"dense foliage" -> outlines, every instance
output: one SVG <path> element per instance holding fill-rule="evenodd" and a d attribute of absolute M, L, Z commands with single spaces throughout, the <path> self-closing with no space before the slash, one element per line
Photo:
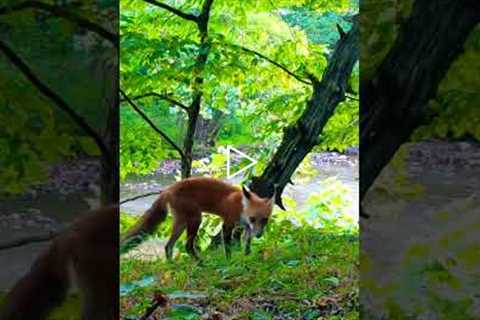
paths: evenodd
<path fill-rule="evenodd" d="M 258 147 L 264 150 L 266 145 L 271 152 L 281 138 L 283 129 L 299 117 L 311 93 L 311 87 L 302 82 L 308 79 L 308 72 L 320 78 L 326 66 L 328 56 L 339 37 L 336 22 L 348 30 L 349 24 L 346 19 L 355 13 L 355 5 L 347 1 L 283 1 L 279 2 L 261 1 L 234 3 L 230 1 L 214 1 L 210 15 L 208 34 L 211 45 L 203 74 L 204 80 L 202 85 L 203 99 L 200 113 L 203 123 L 217 123 L 221 129 L 213 141 L 217 146 L 224 145 Z M 192 101 L 192 95 L 197 89 L 195 82 L 195 58 L 200 52 L 196 25 L 164 10 L 141 1 L 121 1 L 121 85 L 131 98 L 152 92 L 158 95 L 136 100 L 151 120 L 181 147 L 185 136 L 187 117 L 185 110 L 169 100 L 165 96 L 187 107 Z M 145 133 L 152 129 L 146 124 L 142 127 L 130 120 L 122 122 L 122 130 L 136 133 L 136 140 L 121 136 L 121 177 L 133 173 L 146 173 L 145 168 L 153 168 L 161 160 L 176 154 L 152 151 L 147 156 L 143 147 L 151 135 Z M 335 115 L 328 124 L 319 149 L 335 149 L 340 150 L 358 143 L 357 123 L 358 101 L 349 99 L 339 106 Z M 185 13 L 199 13 L 202 1 L 180 1 L 175 4 Z M 198 156 L 206 140 L 197 137 L 194 153 Z M 358 91 L 358 68 L 351 80 L 354 91 Z M 130 107 L 126 102 L 121 107 L 121 117 L 127 118 Z M 133 164 L 126 159 L 142 159 L 143 163 Z M 200 123 L 196 131 L 203 130 Z M 314 30 L 322 30 L 321 36 Z M 164 146 L 171 149 L 167 142 Z"/>
<path fill-rule="evenodd" d="M 55 15 L 48 11 L 36 10 L 28 6 L 24 9 L 4 12 L 0 16 L 0 37 L 43 83 L 56 93 L 78 114 L 100 133 L 105 126 L 106 115 L 101 110 L 108 79 L 105 73 L 111 66 L 112 61 L 108 41 L 67 19 Z M 83 153 L 98 155 L 98 149 L 92 139 L 64 112 L 38 90 L 7 58 L 4 54 L 0 52 L 0 121 L 5 124 L 0 130 L 0 168 L 0 192 L 15 193 L 22 192 L 30 185 L 43 182 L 46 177 L 46 164 L 51 164 L 61 159 Z M 101 25 L 106 21 L 113 22 L 112 16 L 114 1 L 83 1 L 82 5 L 67 3 L 60 5 L 63 10 L 75 10 L 75 15 Z M 9 0 L 1 2 L 0 10 L 17 5 L 23 1 Z M 57 1 L 42 1 L 48 5 L 58 5 Z M 105 87 L 98 86 L 98 83 L 105 83 Z M 114 28 L 113 24 L 104 28 Z"/>
<path fill-rule="evenodd" d="M 321 79 L 334 46 L 340 36 L 337 24 L 348 32 L 359 3 L 348 1 L 213 1 L 209 16 L 206 41 L 197 24 L 188 19 L 203 12 L 205 1 L 188 1 L 164 2 L 182 11 L 181 15 L 140 0 L 121 1 L 121 86 L 126 95 L 121 107 L 121 177 L 153 171 L 161 160 L 184 157 L 178 149 L 188 152 L 188 129 L 194 116 L 195 98 L 202 97 L 193 150 L 195 174 L 222 177 L 225 163 L 225 147 L 229 145 L 255 153 L 255 158 L 261 160 L 251 173 L 258 174 L 270 159 L 281 139 L 286 127 L 295 123 L 305 109 L 312 94 L 311 76 Z M 158 311 L 164 319 L 199 319 L 201 314 L 205 316 L 233 316 L 239 319 L 304 318 L 354 319 L 358 317 L 357 265 L 358 251 L 358 227 L 346 217 L 356 215 L 347 211 L 345 189 L 337 180 L 328 180 L 320 194 L 311 195 L 304 209 L 297 208 L 295 200 L 285 196 L 288 211 L 276 211 L 264 237 L 254 241 L 252 255 L 244 256 L 238 247 L 230 261 L 226 261 L 222 248 L 211 248 L 211 238 L 221 230 L 221 219 L 206 215 L 200 228 L 198 244 L 205 259 L 200 266 L 185 254 L 183 236 L 177 244 L 174 262 L 166 263 L 162 253 L 149 256 L 141 246 L 122 256 L 121 271 L 122 292 L 121 305 L 122 315 L 140 316 L 147 309 L 154 294 L 159 290 L 172 301 L 168 308 Z M 358 144 L 358 89 L 359 75 L 357 66 L 349 82 L 349 98 L 340 104 L 325 129 L 316 150 L 341 150 Z M 295 179 L 306 179 L 314 173 L 308 157 L 298 169 Z M 157 240 L 162 242 L 170 235 L 171 216 L 156 232 Z M 137 220 L 126 213 L 121 215 L 121 232 L 127 230 Z M 135 105 L 152 121 L 148 124 L 141 117 Z M 204 67 L 197 60 L 205 53 L 207 57 Z"/>

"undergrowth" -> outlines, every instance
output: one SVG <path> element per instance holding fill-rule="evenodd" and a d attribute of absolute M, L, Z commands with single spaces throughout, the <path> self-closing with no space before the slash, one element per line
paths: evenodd
<path fill-rule="evenodd" d="M 186 254 L 183 248 L 185 241 L 178 241 L 173 262 L 167 262 L 163 256 L 153 260 L 121 257 L 121 281 L 123 290 L 120 304 L 122 317 L 140 317 L 150 305 L 153 295 L 159 292 L 170 299 L 166 307 L 158 309 L 155 314 L 159 319 L 358 319 L 358 230 L 328 226 L 322 228 L 308 224 L 298 225 L 286 219 L 270 222 L 267 231 L 261 239 L 253 240 L 251 255 L 245 256 L 240 248 L 232 248 L 232 257 L 230 261 L 226 260 L 222 247 L 214 249 L 204 249 L 201 253 L 202 263 L 198 264 Z M 134 223 L 135 219 L 123 213 L 120 220 L 122 232 Z M 159 230 L 159 234 L 162 238 L 169 228 L 168 223 Z"/>

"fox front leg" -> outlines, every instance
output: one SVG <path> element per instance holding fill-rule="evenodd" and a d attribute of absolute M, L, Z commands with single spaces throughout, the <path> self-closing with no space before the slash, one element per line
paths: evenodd
<path fill-rule="evenodd" d="M 246 227 L 245 230 L 245 255 L 249 255 L 251 252 L 251 243 L 252 235 L 248 227 Z"/>
<path fill-rule="evenodd" d="M 226 225 L 224 222 L 222 231 L 223 235 L 224 247 L 227 260 L 228 259 L 231 257 L 231 245 L 233 226 L 227 225 Z"/>

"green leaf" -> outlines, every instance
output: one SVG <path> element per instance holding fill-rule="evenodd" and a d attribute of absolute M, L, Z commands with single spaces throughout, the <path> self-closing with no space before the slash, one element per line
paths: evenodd
<path fill-rule="evenodd" d="M 179 319 L 188 320 L 196 320 L 201 319 L 200 314 L 200 313 L 197 308 L 191 305 L 185 304 L 174 304 L 171 308 L 165 315 L 164 319 L 167 320 L 175 320 Z"/>
<path fill-rule="evenodd" d="M 335 287 L 339 286 L 340 282 L 340 280 L 336 277 L 332 277 L 334 276 L 323 279 L 324 282 L 331 285 Z"/>

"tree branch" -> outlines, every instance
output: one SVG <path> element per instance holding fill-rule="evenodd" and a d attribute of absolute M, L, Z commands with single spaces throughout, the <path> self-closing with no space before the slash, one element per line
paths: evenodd
<path fill-rule="evenodd" d="M 114 47 L 118 48 L 119 36 L 107 30 L 101 26 L 94 23 L 76 14 L 63 9 L 57 6 L 37 1 L 25 1 L 18 4 L 11 6 L 4 7 L 0 7 L 0 15 L 6 14 L 27 9 L 36 9 L 45 11 L 49 12 L 58 17 L 60 17 L 70 21 L 85 29 L 95 33 L 112 43 Z"/>
<path fill-rule="evenodd" d="M 111 163 L 111 156 L 109 150 L 105 144 L 102 137 L 87 123 L 85 119 L 78 114 L 59 96 L 42 82 L 22 60 L 21 58 L 14 53 L 12 49 L 7 46 L 3 41 L 0 41 L 0 51 L 2 51 L 13 65 L 15 65 L 28 80 L 45 96 L 55 103 L 57 107 L 69 115 L 71 119 L 89 135 L 95 142 L 100 149 L 104 157 Z"/>
<path fill-rule="evenodd" d="M 256 51 L 239 45 L 227 43 L 222 44 L 226 44 L 231 47 L 236 48 L 248 53 L 259 57 L 267 61 L 272 64 L 281 69 L 288 74 L 293 77 L 297 80 L 303 83 L 308 85 L 312 85 L 313 83 L 309 81 L 304 79 L 298 75 L 291 71 L 286 67 L 283 65 Z"/>
<path fill-rule="evenodd" d="M 198 23 L 199 18 L 195 15 L 186 13 L 180 10 L 163 3 L 153 0 L 143 0 L 146 2 L 150 4 L 164 9 L 184 19 L 192 21 Z"/>
<path fill-rule="evenodd" d="M 120 89 L 120 93 L 122 94 L 124 98 L 137 113 L 149 124 L 152 129 L 153 129 L 165 139 L 180 155 L 184 159 L 185 155 L 181 148 L 167 135 L 153 123 L 141 109 L 130 99 L 122 89 Z"/>
<path fill-rule="evenodd" d="M 202 10 L 200 16 L 198 16 L 197 24 L 199 25 L 200 32 L 207 32 L 206 27 L 207 29 L 208 22 L 210 15 L 211 8 L 214 0 L 205 0 L 204 5 L 203 3 Z M 203 22 L 204 26 L 202 28 L 202 24 Z M 201 30 L 204 29 L 206 30 Z"/>
<path fill-rule="evenodd" d="M 194 142 L 194 138 L 199 118 L 203 95 L 204 73 L 205 67 L 207 63 L 212 44 L 208 36 L 208 27 L 210 16 L 210 11 L 214 0 L 205 0 L 203 4 L 201 13 L 198 17 L 197 24 L 200 39 L 199 48 L 193 69 L 193 80 L 194 86 L 192 94 L 192 99 L 189 108 L 187 129 L 186 132 L 183 145 L 185 153 L 185 157 L 182 162 L 181 171 L 182 178 L 188 178 L 191 174 L 192 158 Z"/>
<path fill-rule="evenodd" d="M 142 99 L 148 97 L 156 97 L 163 100 L 167 101 L 179 107 L 187 112 L 189 111 L 189 107 L 182 103 L 176 100 L 171 98 L 167 95 L 160 94 L 155 92 L 151 92 L 143 94 L 130 98 L 133 100 L 137 100 Z M 121 102 L 125 102 L 126 100 L 121 98 Z"/>

